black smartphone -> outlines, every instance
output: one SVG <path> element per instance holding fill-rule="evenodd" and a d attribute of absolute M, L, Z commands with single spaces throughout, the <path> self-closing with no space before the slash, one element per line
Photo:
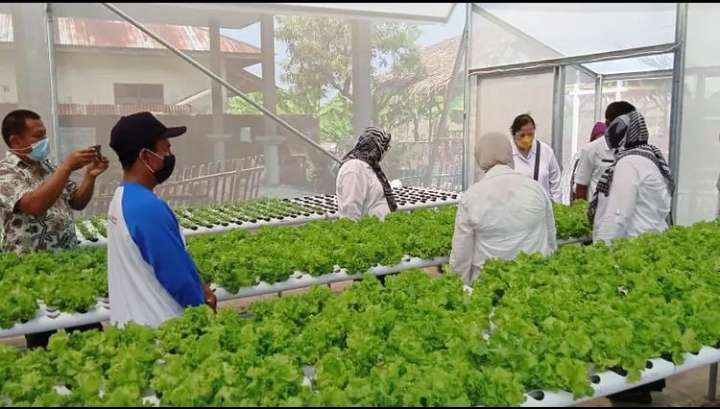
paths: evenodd
<path fill-rule="evenodd" d="M 101 145 L 94 145 L 96 146 L 91 146 L 90 149 L 93 149 L 95 152 L 98 159 L 102 159 L 101 149 Z"/>

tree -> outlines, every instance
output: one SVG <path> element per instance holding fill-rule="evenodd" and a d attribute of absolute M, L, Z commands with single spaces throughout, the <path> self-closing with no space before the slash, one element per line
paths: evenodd
<path fill-rule="evenodd" d="M 283 90 L 278 92 L 277 101 L 277 115 L 318 115 L 320 123 L 320 139 L 324 142 L 338 142 L 352 133 L 352 125 L 349 114 L 351 101 L 341 95 L 337 95 L 321 107 L 319 101 L 309 101 L 307 95 L 289 92 Z M 243 115 L 262 114 L 262 112 L 251 105 L 240 97 L 231 97 L 228 103 L 228 114 Z M 262 105 L 262 93 L 251 93 L 247 95 L 255 102 Z"/>
<path fill-rule="evenodd" d="M 302 94 L 279 89 L 277 92 L 277 105 L 276 110 L 278 114 L 285 115 L 317 114 L 320 107 L 319 102 L 314 100 L 306 94 Z M 251 105 L 242 98 L 236 96 L 230 98 L 228 102 L 228 113 L 233 114 L 261 114 L 262 112 Z M 257 92 L 247 94 L 248 97 L 258 104 L 262 105 L 263 101 L 262 93 Z"/>
<path fill-rule="evenodd" d="M 316 101 L 327 100 L 316 112 L 320 115 L 323 140 L 337 140 L 350 136 L 351 128 L 350 124 L 352 100 L 352 28 L 349 22 L 340 19 L 320 17 L 290 16 L 292 17 L 278 17 L 277 38 L 287 44 L 288 58 L 280 63 L 284 72 L 282 79 L 291 85 L 293 93 L 318 97 Z M 369 34 L 372 51 L 372 62 L 371 66 L 373 106 L 373 121 L 378 122 L 381 116 L 388 120 L 389 113 L 382 113 L 393 97 L 378 87 L 376 75 L 392 66 L 395 69 L 418 70 L 418 63 L 416 41 L 419 36 L 419 31 L 415 26 L 402 23 L 373 23 Z M 330 124 L 324 124 L 325 119 L 331 116 Z M 398 119 L 392 118 L 389 122 L 396 123 Z"/>

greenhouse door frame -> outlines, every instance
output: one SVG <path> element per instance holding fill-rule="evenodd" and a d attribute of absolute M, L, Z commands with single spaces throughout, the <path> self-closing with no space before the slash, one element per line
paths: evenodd
<path fill-rule="evenodd" d="M 466 109 L 467 113 L 464 161 L 463 189 L 467 189 L 475 178 L 474 148 L 476 135 L 477 111 L 477 95 L 482 78 L 520 76 L 553 71 L 555 75 L 555 86 L 553 108 L 553 147 L 556 151 L 556 155 L 562 157 L 562 141 L 564 113 L 564 80 L 566 67 L 571 66 L 596 78 L 596 97 L 602 86 L 602 76 L 586 68 L 583 64 L 628 58 L 673 53 L 678 54 L 682 51 L 681 42 L 673 42 L 664 44 L 571 57 L 566 57 L 537 61 L 519 63 L 493 67 L 473 68 L 468 71 L 468 82 L 466 100 Z M 684 75 L 678 67 L 673 72 L 674 81 L 673 94 L 673 110 L 681 109 L 679 94 L 675 91 L 680 78 Z M 679 144 L 679 126 L 676 128 L 671 125 L 671 148 L 676 148 Z M 680 112 L 676 112 L 677 118 L 673 116 L 673 124 L 679 123 Z M 602 112 L 596 107 L 596 117 L 600 116 Z M 470 56 L 467 61 L 472 61 Z M 468 43 L 472 44 L 471 38 Z"/>
<path fill-rule="evenodd" d="M 474 182 L 477 172 L 474 152 L 475 148 L 475 143 L 479 135 L 477 134 L 482 118 L 480 118 L 480 110 L 483 103 L 480 99 L 480 94 L 483 80 L 492 80 L 541 75 L 553 74 L 552 129 L 552 146 L 558 155 L 562 155 L 562 132 L 564 116 L 564 93 L 565 69 L 562 65 L 553 67 L 527 68 L 506 73 L 504 72 L 490 73 L 482 75 L 471 75 L 468 80 L 469 84 L 466 93 L 466 115 L 467 119 L 465 145 L 463 159 L 463 190 L 467 190 Z"/>

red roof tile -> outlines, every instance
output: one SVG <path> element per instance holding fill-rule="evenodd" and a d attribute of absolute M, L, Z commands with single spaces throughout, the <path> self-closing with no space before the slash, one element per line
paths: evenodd
<path fill-rule="evenodd" d="M 140 49 L 164 49 L 165 47 L 155 41 L 128 23 L 119 21 L 76 18 L 56 18 L 55 23 L 55 45 L 83 47 Z M 187 26 L 154 24 L 147 24 L 146 27 L 169 42 L 178 49 L 186 51 L 209 51 L 209 32 L 207 28 Z M 221 51 L 225 53 L 242 54 L 260 54 L 261 49 L 247 43 L 221 35 Z M 0 14 L 0 42 L 13 42 L 13 31 L 12 16 L 8 14 Z"/>

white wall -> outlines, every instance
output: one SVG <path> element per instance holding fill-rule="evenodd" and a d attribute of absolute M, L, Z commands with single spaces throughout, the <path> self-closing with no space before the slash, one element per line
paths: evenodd
<path fill-rule="evenodd" d="M 114 104 L 114 83 L 144 83 L 164 85 L 164 104 L 171 104 L 209 87 L 210 79 L 181 59 L 173 55 L 165 56 L 76 52 L 78 53 L 57 52 L 56 56 L 58 88 L 58 99 L 60 103 L 93 104 Z"/>
<path fill-rule="evenodd" d="M 18 99 L 14 53 L 12 49 L 2 49 L 0 52 L 0 103 L 17 103 Z"/>
<path fill-rule="evenodd" d="M 195 93 L 209 88 L 211 80 L 186 62 L 173 55 L 160 56 L 151 55 L 114 54 L 95 52 L 57 52 L 56 57 L 58 97 L 60 103 L 90 104 L 114 104 L 114 83 L 148 83 L 164 85 L 164 104 L 172 104 Z M 0 50 L 0 103 L 18 103 L 14 58 L 12 50 Z M 200 105 L 209 105 L 209 97 L 196 102 Z M 207 65 L 204 60 L 200 62 Z"/>

